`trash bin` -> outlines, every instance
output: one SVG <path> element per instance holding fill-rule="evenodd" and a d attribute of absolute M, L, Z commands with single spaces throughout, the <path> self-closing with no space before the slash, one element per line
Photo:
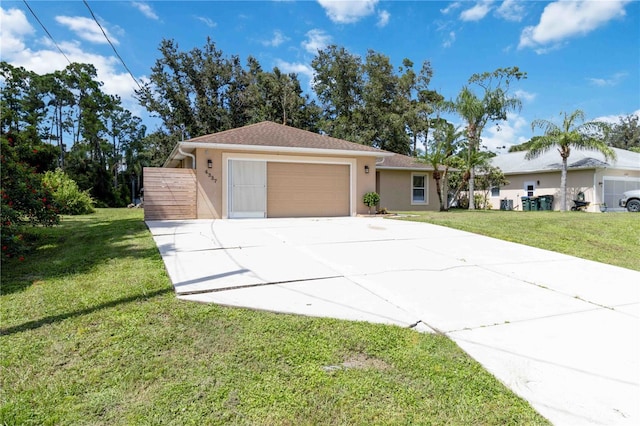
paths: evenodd
<path fill-rule="evenodd" d="M 530 210 L 532 211 L 536 211 L 540 210 L 539 207 L 539 201 L 538 197 L 531 197 L 530 200 Z"/>
<path fill-rule="evenodd" d="M 531 209 L 531 201 L 529 197 L 521 197 L 522 203 L 522 210 L 525 211 L 530 211 Z"/>
<path fill-rule="evenodd" d="M 545 195 L 540 197 L 539 196 L 540 204 L 540 210 L 548 211 L 552 211 L 553 199 L 554 199 L 553 195 Z"/>
<path fill-rule="evenodd" d="M 501 201 L 500 199 L 500 210 L 513 210 L 513 200 L 506 199 L 502 199 Z"/>

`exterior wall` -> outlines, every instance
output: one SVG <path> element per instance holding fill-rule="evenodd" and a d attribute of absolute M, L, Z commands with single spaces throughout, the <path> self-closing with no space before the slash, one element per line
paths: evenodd
<path fill-rule="evenodd" d="M 311 163 L 328 163 L 349 164 L 352 170 L 351 175 L 350 189 L 352 196 L 351 214 L 366 214 L 368 209 L 362 201 L 364 194 L 370 191 L 375 191 L 375 157 L 346 157 L 275 154 L 271 152 L 227 151 L 199 148 L 194 151 L 197 167 L 196 171 L 197 185 L 197 210 L 198 218 L 207 219 L 227 218 L 227 203 L 226 160 L 230 158 L 247 159 L 259 159 L 268 161 Z M 188 158 L 182 161 L 182 165 L 190 166 L 190 159 Z M 212 162 L 212 169 L 207 168 L 207 162 L 210 158 Z M 365 165 L 369 165 L 369 173 L 365 173 Z"/>
<path fill-rule="evenodd" d="M 357 181 L 355 198 L 356 208 L 356 214 L 368 214 L 369 208 L 364 203 L 363 198 L 366 193 L 376 191 L 376 169 L 375 165 L 376 159 L 372 157 L 361 157 L 357 159 L 356 172 L 356 181 Z M 365 173 L 365 166 L 369 167 L 369 173 Z"/>
<path fill-rule="evenodd" d="M 436 190 L 435 182 L 430 171 L 393 170 L 378 170 L 378 186 L 377 191 L 380 196 L 380 207 L 392 211 L 421 211 L 428 210 L 435 211 L 439 210 L 439 202 Z M 426 192 L 425 196 L 426 200 L 426 204 L 412 204 L 412 177 L 413 173 L 426 174 Z"/>
<path fill-rule="evenodd" d="M 199 149 L 195 150 L 197 169 L 196 167 L 197 187 L 197 217 L 200 219 L 217 219 L 222 218 L 222 197 L 224 180 L 222 176 L 222 154 L 220 150 L 206 149 Z M 208 169 L 208 160 L 212 159 L 212 168 Z"/>
<path fill-rule="evenodd" d="M 506 179 L 511 183 L 501 188 L 499 197 L 490 197 L 489 200 L 493 209 L 500 209 L 500 200 L 508 199 L 513 201 L 513 206 L 514 210 L 522 210 L 522 197 L 527 195 L 524 188 L 525 182 L 533 182 L 535 186 L 533 196 L 538 197 L 544 195 L 553 195 L 554 199 L 552 206 L 552 210 L 560 210 L 560 203 L 561 195 L 560 184 L 561 172 L 551 172 L 547 173 L 539 173 L 512 175 L 506 175 Z M 576 199 L 579 192 L 583 192 L 585 196 L 585 200 L 591 203 L 587 211 L 598 211 L 600 200 L 595 188 L 595 170 L 591 169 L 590 170 L 568 171 L 567 176 L 567 210 L 573 206 L 572 200 Z"/>

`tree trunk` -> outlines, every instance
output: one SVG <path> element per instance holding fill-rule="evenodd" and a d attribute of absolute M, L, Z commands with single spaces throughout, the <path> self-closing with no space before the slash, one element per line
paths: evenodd
<path fill-rule="evenodd" d="M 471 165 L 470 171 L 470 175 L 468 184 L 469 192 L 469 204 L 468 209 L 471 210 L 475 210 L 475 199 L 474 195 L 475 189 L 475 167 Z"/>
<path fill-rule="evenodd" d="M 561 188 L 561 212 L 567 211 L 567 197 L 566 189 L 567 167 L 567 158 L 563 156 L 562 161 L 561 180 L 560 184 Z"/>
<path fill-rule="evenodd" d="M 442 181 L 440 172 L 436 170 L 434 173 L 434 179 L 436 183 L 436 189 L 439 201 L 440 207 L 440 211 L 443 211 L 443 201 L 441 187 L 441 181 Z"/>

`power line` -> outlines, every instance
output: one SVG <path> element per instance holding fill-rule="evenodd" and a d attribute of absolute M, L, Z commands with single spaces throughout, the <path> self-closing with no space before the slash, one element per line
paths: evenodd
<path fill-rule="evenodd" d="M 69 63 L 71 65 L 72 63 L 63 51 L 50 33 L 35 13 L 29 5 L 26 0 L 23 0 L 24 3 L 36 20 L 41 26 L 47 35 L 52 41 L 59 51 L 65 58 Z"/>
<path fill-rule="evenodd" d="M 94 13 L 86 0 L 83 0 L 84 5 L 85 4 L 94 20 L 98 26 L 101 30 L 105 38 L 122 64 L 139 88 L 141 90 L 143 90 L 141 86 L 122 58 L 109 38 L 106 33 L 102 26 L 97 19 Z"/>

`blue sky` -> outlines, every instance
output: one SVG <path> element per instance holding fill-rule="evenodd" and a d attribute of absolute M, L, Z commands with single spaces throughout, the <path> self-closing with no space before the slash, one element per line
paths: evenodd
<path fill-rule="evenodd" d="M 182 51 L 203 46 L 209 36 L 226 56 L 239 55 L 244 64 L 249 55 L 255 56 L 266 70 L 276 66 L 287 72 L 297 72 L 306 91 L 311 94 L 312 71 L 310 64 L 317 49 L 332 43 L 343 46 L 350 52 L 364 56 L 369 49 L 386 54 L 397 68 L 404 57 L 412 59 L 417 71 L 423 61 L 430 60 L 434 71 L 431 87 L 448 98 L 454 98 L 471 74 L 516 65 L 529 75 L 512 89 L 523 100 L 523 108 L 499 128 L 488 126 L 482 140 L 490 148 L 524 142 L 533 135 L 530 124 L 536 118 L 557 120 L 561 111 L 584 110 L 588 119 L 617 120 L 618 116 L 640 112 L 640 2 L 625 0 L 577 0 L 549 2 L 538 1 L 496 0 L 446 2 L 434 1 L 143 1 L 88 1 L 89 5 L 124 61 L 138 80 L 145 81 L 159 53 L 157 49 L 162 39 L 175 39 Z M 83 1 L 26 1 L 71 61 L 94 63 L 105 92 L 120 95 L 128 108 L 144 119 L 152 129 L 157 125 L 136 103 L 132 96 L 136 85 L 116 56 Z M 3 0 L 0 6 L 0 57 L 9 63 L 42 73 L 64 68 L 68 63 L 22 1 Z"/>

